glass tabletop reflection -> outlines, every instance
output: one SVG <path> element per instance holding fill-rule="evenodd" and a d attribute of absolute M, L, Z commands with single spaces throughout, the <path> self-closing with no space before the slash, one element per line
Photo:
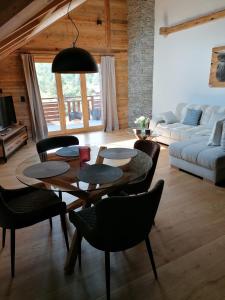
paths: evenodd
<path fill-rule="evenodd" d="M 105 159 L 99 156 L 99 152 L 107 147 L 97 148 L 99 147 L 91 147 L 91 156 L 89 162 L 82 162 L 79 157 L 65 157 L 57 155 L 56 152 L 47 153 L 45 161 L 63 161 L 69 164 L 69 169 L 62 174 L 55 176 L 39 179 L 29 177 L 24 175 L 24 170 L 36 164 L 41 163 L 40 156 L 37 154 L 32 155 L 19 164 L 16 169 L 16 178 L 22 183 L 28 186 L 38 187 L 38 189 L 42 189 L 65 192 L 70 192 L 82 198 L 82 193 L 84 193 L 104 189 L 108 189 L 113 186 L 119 186 L 134 182 L 145 177 L 152 165 L 152 160 L 148 155 L 137 149 L 137 155 L 130 159 L 120 159 L 116 160 L 110 159 Z M 122 170 L 120 178 L 115 181 L 115 177 L 111 182 L 110 177 L 107 183 L 102 184 L 86 182 L 82 181 L 79 177 L 84 178 L 79 174 L 89 169 L 87 167 L 91 166 L 97 164 L 101 164 L 118 168 Z M 97 171 L 102 168 L 97 168 Z"/>

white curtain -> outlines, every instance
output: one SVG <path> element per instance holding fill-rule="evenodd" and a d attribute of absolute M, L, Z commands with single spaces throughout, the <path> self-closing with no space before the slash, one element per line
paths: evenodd
<path fill-rule="evenodd" d="M 32 55 L 28 54 L 21 54 L 23 65 L 26 83 L 29 99 L 31 114 L 32 136 L 34 141 L 36 142 L 47 137 L 48 136 L 48 132 L 46 120 L 45 120 L 43 107 L 41 101 L 41 97 L 39 89 L 37 76 L 35 68 L 35 66 Z"/>
<path fill-rule="evenodd" d="M 115 58 L 110 56 L 105 56 L 101 57 L 101 74 L 102 90 L 103 110 L 103 114 L 104 128 L 107 132 L 120 129 L 119 128 L 118 117 L 117 109 L 116 96 L 116 87 L 115 66 Z"/>

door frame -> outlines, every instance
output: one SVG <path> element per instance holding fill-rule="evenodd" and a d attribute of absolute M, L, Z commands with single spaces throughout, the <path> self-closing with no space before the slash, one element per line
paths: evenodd
<path fill-rule="evenodd" d="M 89 126 L 89 106 L 87 96 L 86 81 L 85 74 L 80 74 L 80 83 L 82 103 L 83 119 L 83 126 L 82 128 L 70 129 L 66 129 L 66 122 L 65 105 L 63 92 L 62 87 L 62 83 L 61 74 L 55 73 L 56 87 L 59 107 L 59 111 L 60 121 L 61 130 L 60 131 L 56 131 L 48 132 L 48 136 L 62 135 L 69 134 L 81 133 L 98 131 L 103 130 L 104 126 L 102 123 L 102 125 L 94 126 Z M 34 61 L 36 63 L 52 63 L 53 59 L 54 59 L 54 55 L 46 55 L 40 54 L 42 55 L 33 55 Z M 94 56 L 95 59 L 97 63 L 100 63 L 100 56 Z"/>

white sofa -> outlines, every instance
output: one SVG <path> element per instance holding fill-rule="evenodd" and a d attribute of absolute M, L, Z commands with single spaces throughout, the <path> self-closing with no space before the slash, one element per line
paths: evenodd
<path fill-rule="evenodd" d="M 175 113 L 178 121 L 175 123 L 169 124 L 165 124 L 164 120 L 162 115 L 159 115 L 152 119 L 150 123 L 150 129 L 158 134 L 157 141 L 165 144 L 169 145 L 174 142 L 179 141 L 185 140 L 197 137 L 198 138 L 205 137 L 209 137 L 212 131 L 214 123 L 210 121 L 214 113 L 224 113 L 225 118 L 225 107 L 204 105 L 190 104 L 185 103 L 181 103 L 177 105 Z M 184 125 L 182 121 L 188 108 L 197 109 L 202 110 L 202 115 L 200 121 L 200 125 L 196 126 Z"/>
<path fill-rule="evenodd" d="M 178 122 L 170 124 L 165 124 L 161 115 L 152 120 L 150 127 L 159 134 L 156 141 L 169 145 L 169 151 L 170 163 L 171 165 L 183 170 L 209 180 L 217 184 L 225 181 L 225 151 L 219 146 L 208 146 L 207 144 L 215 122 L 215 115 L 220 114 L 221 118 L 225 117 L 225 107 L 202 105 L 180 103 L 177 107 L 176 111 L 176 115 Z M 200 121 L 200 125 L 196 126 L 184 125 L 182 121 L 185 115 L 187 108 L 200 109 L 202 110 L 202 115 Z"/>

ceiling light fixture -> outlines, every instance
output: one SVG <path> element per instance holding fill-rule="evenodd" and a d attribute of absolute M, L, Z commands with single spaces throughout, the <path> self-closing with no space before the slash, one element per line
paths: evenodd
<path fill-rule="evenodd" d="M 72 47 L 61 50 L 55 57 L 52 64 L 52 72 L 55 73 L 73 73 L 77 74 L 86 73 L 96 73 L 98 72 L 98 68 L 96 63 L 92 55 L 87 51 L 81 48 L 76 47 L 76 43 L 79 37 L 79 31 L 75 23 L 71 17 L 69 12 L 72 1 L 73 0 L 71 0 L 68 6 L 67 16 L 76 30 L 77 34 L 73 42 L 73 46 Z"/>

